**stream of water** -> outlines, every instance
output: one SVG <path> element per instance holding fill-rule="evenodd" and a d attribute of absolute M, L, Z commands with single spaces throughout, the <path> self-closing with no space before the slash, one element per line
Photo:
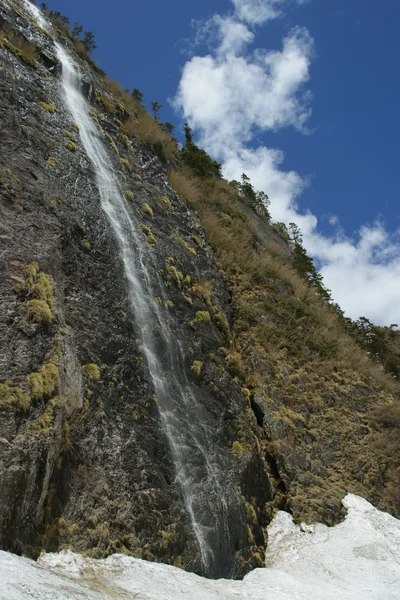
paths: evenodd
<path fill-rule="evenodd" d="M 211 442 L 207 424 L 207 414 L 196 389 L 188 380 L 185 368 L 183 351 L 171 328 L 168 313 L 155 302 L 154 298 L 161 295 L 160 285 L 151 266 L 151 251 L 146 247 L 145 238 L 122 193 L 104 142 L 90 113 L 90 107 L 82 93 L 78 72 L 67 52 L 60 44 L 56 43 L 56 53 L 62 65 L 62 82 L 65 105 L 72 119 L 79 127 L 82 144 L 94 168 L 102 207 L 109 221 L 118 244 L 125 271 L 134 321 L 142 353 L 146 359 L 158 404 L 161 422 L 169 442 L 177 480 L 181 489 L 185 505 L 197 542 L 204 573 L 211 577 L 232 577 L 234 553 L 231 540 L 229 518 L 231 498 L 227 499 L 222 484 L 224 476 L 220 469 L 216 450 Z"/>

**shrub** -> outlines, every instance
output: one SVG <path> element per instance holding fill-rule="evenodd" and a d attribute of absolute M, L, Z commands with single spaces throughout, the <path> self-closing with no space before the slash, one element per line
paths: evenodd
<path fill-rule="evenodd" d="M 149 204 L 145 203 L 143 205 L 143 209 L 145 213 L 151 217 L 153 216 L 153 211 Z"/>
<path fill-rule="evenodd" d="M 132 171 L 132 167 L 128 159 L 122 158 L 120 158 L 120 162 L 121 166 L 130 172 Z"/>
<path fill-rule="evenodd" d="M 29 286 L 32 286 L 34 278 L 36 278 L 38 270 L 39 270 L 39 265 L 35 260 L 34 262 L 27 264 L 24 268 L 24 273 L 26 281 Z"/>
<path fill-rule="evenodd" d="M 28 312 L 29 316 L 34 322 L 42 324 L 46 324 L 50 323 L 53 319 L 53 314 L 49 306 L 46 301 L 37 299 L 28 301 Z"/>
<path fill-rule="evenodd" d="M 182 273 L 173 265 L 167 265 L 167 268 L 168 278 L 174 280 L 180 289 L 184 279 L 184 278 Z"/>
<path fill-rule="evenodd" d="M 192 365 L 191 368 L 192 371 L 198 376 L 200 376 L 202 368 L 203 368 L 203 362 L 198 360 L 195 360 Z"/>
<path fill-rule="evenodd" d="M 210 307 L 212 306 L 211 297 L 211 293 L 213 288 L 213 284 L 209 281 L 202 279 L 195 283 L 192 288 L 196 295 L 203 299 L 206 304 Z"/>
<path fill-rule="evenodd" d="M 7 38 L 4 38 L 3 42 L 6 48 L 12 52 L 16 57 L 27 65 L 35 69 L 36 69 L 38 65 L 37 58 L 37 52 L 35 46 L 30 42 L 21 36 L 13 33 L 7 33 Z"/>
<path fill-rule="evenodd" d="M 42 376 L 38 373 L 32 373 L 28 375 L 28 382 L 30 387 L 31 397 L 34 399 L 41 399 L 43 396 L 43 383 Z"/>
<path fill-rule="evenodd" d="M 156 244 L 156 239 L 153 235 L 150 228 L 147 226 L 143 224 L 141 226 L 142 232 L 146 235 L 147 239 L 148 242 L 150 246 L 155 246 Z"/>
<path fill-rule="evenodd" d="M 56 112 L 57 109 L 51 104 L 49 104 L 43 101 L 40 101 L 39 103 L 42 109 L 50 113 L 52 113 Z"/>
<path fill-rule="evenodd" d="M 170 199 L 166 196 L 165 195 L 161 196 L 161 201 L 165 204 L 168 209 L 170 209 L 172 208 L 172 204 Z"/>
<path fill-rule="evenodd" d="M 8 381 L 0 384 L 0 409 L 5 409 L 10 407 L 14 407 L 19 410 L 28 410 L 30 406 L 30 399 L 29 395 L 23 392 L 19 386 L 12 386 L 12 383 Z"/>
<path fill-rule="evenodd" d="M 208 311 L 197 311 L 196 314 L 196 320 L 200 322 L 210 322 L 211 319 Z"/>
<path fill-rule="evenodd" d="M 130 201 L 133 201 L 134 197 L 134 193 L 129 190 L 126 190 L 124 193 L 125 198 Z"/>
<path fill-rule="evenodd" d="M 119 155 L 119 151 L 117 146 L 114 140 L 110 134 L 106 133 L 104 135 L 110 144 L 115 153 Z"/>
<path fill-rule="evenodd" d="M 42 379 L 43 389 L 43 395 L 49 397 L 53 394 L 57 387 L 59 382 L 59 371 L 56 365 L 52 362 L 48 362 L 42 366 L 39 372 Z"/>
<path fill-rule="evenodd" d="M 68 150 L 72 152 L 76 152 L 77 150 L 77 146 L 73 141 L 68 139 L 65 145 L 65 146 Z"/>
<path fill-rule="evenodd" d="M 90 381 L 99 381 L 101 376 L 99 367 L 94 363 L 90 363 L 82 366 L 82 372 L 85 377 Z"/>
<path fill-rule="evenodd" d="M 54 309 L 54 300 L 53 287 L 51 279 L 49 276 L 42 272 L 37 275 L 37 280 L 33 288 L 33 293 L 36 298 L 40 300 L 45 301 L 48 305 L 51 311 L 55 310 Z"/>
<path fill-rule="evenodd" d="M 121 141 L 121 143 L 126 147 L 124 148 L 129 149 L 129 139 L 127 135 L 122 133 L 118 135 L 120 136 L 119 137 Z"/>

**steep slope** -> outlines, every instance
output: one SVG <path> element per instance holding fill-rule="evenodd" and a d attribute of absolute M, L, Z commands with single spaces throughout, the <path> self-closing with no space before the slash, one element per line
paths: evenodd
<path fill-rule="evenodd" d="M 96 159 L 87 154 L 83 134 L 67 110 L 52 38 L 34 25 L 25 10 L 3 2 L 4 42 L 1 52 L 2 144 L 2 224 L 3 232 L 1 325 L 6 348 L 1 365 L 1 435 L 3 446 L 1 474 L 2 547 L 35 556 L 43 547 L 55 549 L 66 545 L 99 557 L 117 550 L 150 559 L 156 558 L 212 575 L 232 575 L 260 562 L 264 545 L 265 505 L 272 493 L 254 435 L 252 456 L 238 463 L 231 451 L 239 426 L 247 428 L 247 398 L 223 367 L 224 359 L 218 349 L 228 342 L 229 297 L 197 218 L 171 189 L 159 158 L 145 146 L 117 133 L 127 115 L 123 107 L 104 113 L 92 107 L 92 136 L 114 171 L 119 204 L 113 210 L 123 229 L 136 222 L 136 237 L 131 240 L 133 255 L 123 258 L 117 235 L 104 208 L 104 181 L 99 184 Z M 24 64 L 9 48 L 10 31 L 18 31 L 42 50 L 36 67 Z M 81 91 L 103 108 L 108 96 L 100 77 L 81 60 Z M 135 281 L 127 265 L 140 255 L 141 280 Z M 137 302 L 147 305 L 148 321 L 138 320 Z M 214 281 L 206 299 L 200 293 L 203 279 Z M 213 559 L 205 564 L 201 544 L 208 544 Z M 146 329 L 153 330 L 154 347 L 150 349 Z M 171 407 L 160 396 L 167 385 Z M 139 285 L 148 290 L 142 296 L 133 294 Z M 177 432 L 171 442 L 171 428 Z"/>
<path fill-rule="evenodd" d="M 363 495 L 380 507 L 399 515 L 399 391 L 394 379 L 386 377 L 345 332 L 337 316 L 293 268 L 290 247 L 263 218 L 241 202 L 232 186 L 221 180 L 200 180 L 179 165 L 177 146 L 137 102 L 101 72 L 57 21 L 49 33 L 41 16 L 25 2 L 0 1 L 0 137 L 0 229 L 1 233 L 0 330 L 3 343 L 0 364 L 0 546 L 5 549 L 37 557 L 40 551 L 70 548 L 97 558 L 116 552 L 169 563 L 212 576 L 242 576 L 247 570 L 263 564 L 267 524 L 277 507 L 291 511 L 296 519 L 321 520 L 331 525 L 342 518 L 341 498 L 347 490 Z M 202 539 L 215 555 L 208 562 L 202 556 Z M 65 69 L 70 68 L 74 82 L 66 86 Z"/>

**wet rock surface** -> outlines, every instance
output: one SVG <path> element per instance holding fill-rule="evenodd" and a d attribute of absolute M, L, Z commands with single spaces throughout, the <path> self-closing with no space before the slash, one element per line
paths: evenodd
<path fill-rule="evenodd" d="M 0 547 L 35 557 L 41 549 L 54 550 L 69 547 L 98 558 L 118 551 L 201 571 L 196 544 L 186 512 L 165 433 L 162 428 L 153 387 L 141 349 L 128 296 L 128 289 L 117 243 L 101 206 L 92 166 L 81 143 L 80 136 L 64 107 L 59 77 L 60 69 L 51 39 L 36 28 L 27 16 L 1 1 L 0 19 L 42 47 L 36 70 L 24 64 L 5 47 L 0 48 L 0 331 L 1 338 L 0 381 L 4 385 L 0 415 L 0 510 L 1 516 Z M 164 307 L 170 324 L 185 353 L 187 377 L 201 396 L 215 448 L 225 465 L 226 489 L 239 490 L 232 528 L 237 575 L 242 575 L 262 560 L 266 519 L 265 505 L 272 495 L 257 443 L 257 429 L 248 418 L 249 401 L 225 367 L 226 334 L 212 314 L 222 315 L 228 324 L 231 317 L 230 298 L 198 220 L 168 184 L 166 172 L 158 157 L 148 148 L 130 139 L 128 148 L 118 139 L 115 120 L 122 115 L 108 115 L 98 103 L 94 106 L 100 133 L 130 204 L 130 210 L 156 240 L 150 249 L 152 275 L 162 281 L 163 297 L 153 299 Z M 54 295 L 54 308 L 48 322 L 32 317 L 32 300 L 40 301 L 38 283 L 46 277 Z M 85 95 L 92 101 L 105 84 L 79 58 Z M 52 391 L 37 393 L 31 374 L 41 374 L 48 363 L 58 370 Z M 239 428 L 247 439 L 247 454 L 231 453 Z M 208 299 L 195 291 L 194 283 L 204 281 L 212 282 Z M 92 377 L 83 365 L 96 365 L 100 376 Z M 37 273 L 31 278 L 26 267 L 37 262 Z M 203 322 L 198 314 L 211 311 L 210 321 Z"/>

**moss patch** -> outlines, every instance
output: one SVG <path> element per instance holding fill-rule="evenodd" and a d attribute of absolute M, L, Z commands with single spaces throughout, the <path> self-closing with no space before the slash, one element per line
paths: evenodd
<path fill-rule="evenodd" d="M 42 109 L 50 113 L 54 113 L 57 110 L 54 105 L 47 103 L 43 101 L 40 101 L 39 103 Z"/>
<path fill-rule="evenodd" d="M 94 363 L 90 363 L 82 366 L 82 372 L 86 378 L 90 381 L 99 381 L 101 376 L 99 367 Z"/>

